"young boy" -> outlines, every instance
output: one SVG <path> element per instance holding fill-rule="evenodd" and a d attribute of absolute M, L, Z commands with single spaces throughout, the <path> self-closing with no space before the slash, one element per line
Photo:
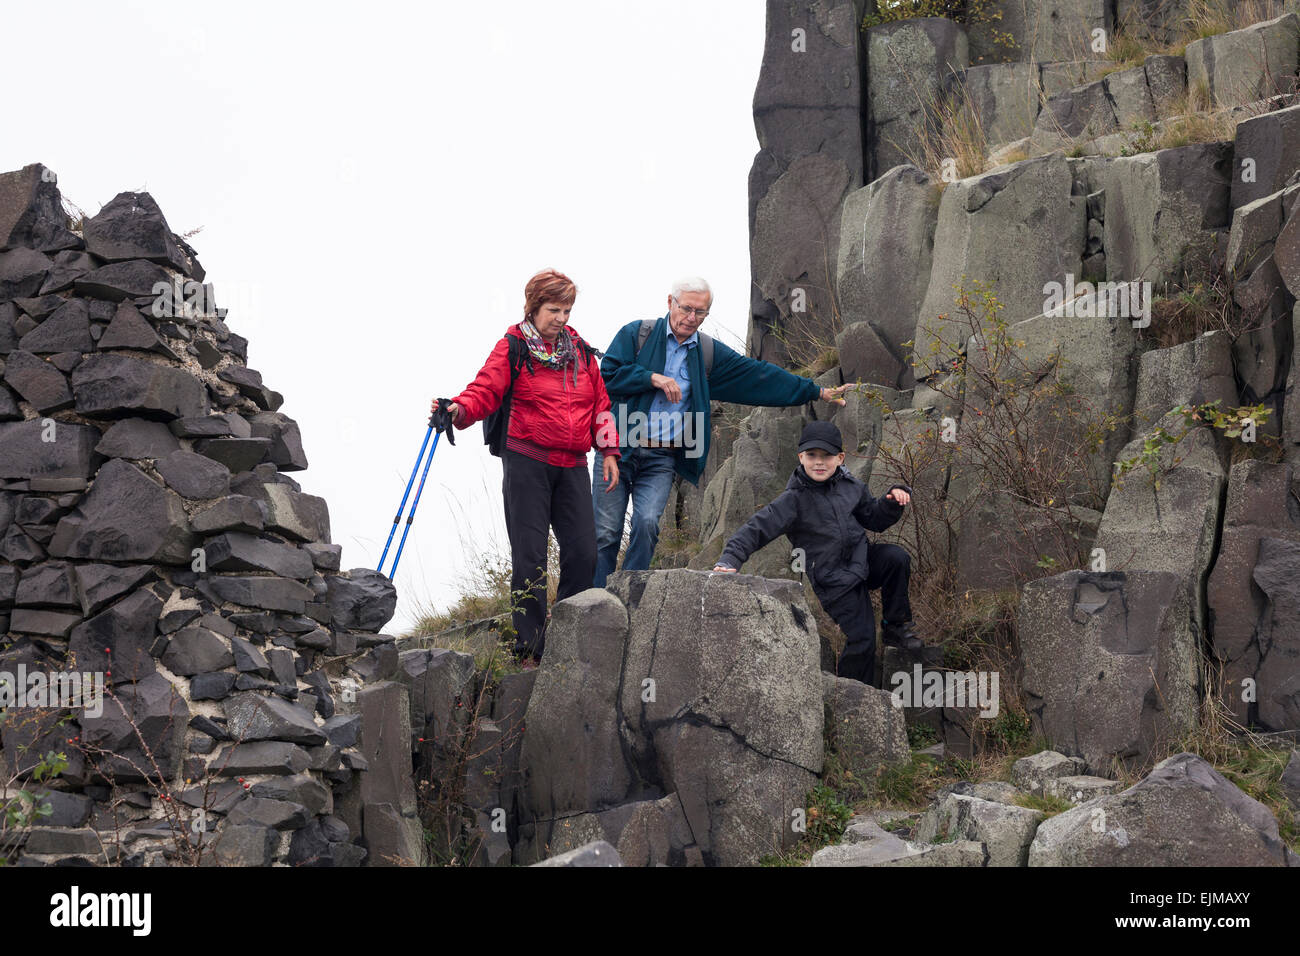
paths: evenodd
<path fill-rule="evenodd" d="M 731 537 L 713 570 L 735 573 L 753 553 L 783 534 L 804 554 L 805 566 L 821 605 L 845 633 L 848 642 L 838 661 L 838 675 L 870 684 L 874 681 L 875 625 L 868 589 L 882 589 L 882 621 L 885 643 L 916 653 L 923 646 L 912 630 L 908 588 L 911 558 L 899 545 L 869 542 L 862 528 L 883 533 L 900 519 L 912 491 L 907 485 L 895 484 L 879 500 L 870 496 L 865 485 L 842 468 L 844 459 L 840 431 L 830 422 L 811 422 L 802 432 L 799 447 L 799 463 L 781 496 L 759 511 Z"/>

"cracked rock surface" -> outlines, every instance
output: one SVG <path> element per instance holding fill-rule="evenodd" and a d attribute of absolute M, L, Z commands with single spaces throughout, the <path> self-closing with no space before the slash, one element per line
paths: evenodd
<path fill-rule="evenodd" d="M 524 835 L 540 858 L 576 816 L 599 813 L 612 822 L 621 816 L 603 813 L 623 804 L 665 800 L 684 816 L 687 828 L 667 827 L 675 836 L 663 850 L 663 862 L 750 865 L 798 840 L 788 823 L 823 767 L 822 689 L 817 632 L 797 584 L 741 575 L 676 570 L 612 575 L 607 590 L 590 590 L 557 605 L 548 633 L 547 648 L 527 710 L 520 762 L 524 775 Z M 620 833 L 607 834 L 616 845 Z"/>

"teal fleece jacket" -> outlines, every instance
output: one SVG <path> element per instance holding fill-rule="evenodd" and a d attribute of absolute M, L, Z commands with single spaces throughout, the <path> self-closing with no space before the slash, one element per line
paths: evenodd
<path fill-rule="evenodd" d="M 713 368 L 706 381 L 699 346 L 690 349 L 690 413 L 703 413 L 702 453 L 691 458 L 681 449 L 676 454 L 676 473 L 696 485 L 707 463 L 711 429 L 710 403 L 714 400 L 746 405 L 782 407 L 807 403 L 817 398 L 822 390 L 813 380 L 795 375 L 773 364 L 744 356 L 715 339 Z M 629 322 L 616 334 L 601 363 L 601 371 L 612 405 L 624 456 L 628 447 L 625 423 L 635 411 L 647 416 L 657 391 L 651 383 L 652 374 L 663 374 L 667 359 L 667 315 L 659 318 L 640 352 L 635 351 L 641 320 Z"/>

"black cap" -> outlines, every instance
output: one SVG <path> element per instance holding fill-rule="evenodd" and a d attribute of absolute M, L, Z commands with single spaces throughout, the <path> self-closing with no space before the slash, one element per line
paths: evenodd
<path fill-rule="evenodd" d="M 839 455 L 842 451 L 842 440 L 840 432 L 834 424 L 824 421 L 815 421 L 808 424 L 802 431 L 798 451 L 803 452 L 813 448 L 818 448 Z"/>

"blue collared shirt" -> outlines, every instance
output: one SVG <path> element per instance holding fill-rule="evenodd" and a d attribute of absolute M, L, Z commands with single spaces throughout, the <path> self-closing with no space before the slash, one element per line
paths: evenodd
<path fill-rule="evenodd" d="M 694 332 L 684 343 L 680 343 L 672 331 L 670 323 L 666 323 L 667 335 L 667 351 L 665 368 L 663 374 L 677 382 L 681 390 L 681 401 L 674 403 L 668 401 L 662 390 L 658 390 L 650 408 L 647 434 L 651 441 L 674 442 L 683 435 L 683 417 L 690 405 L 690 393 L 691 385 L 688 358 L 690 349 L 699 345 L 698 331 Z"/>

